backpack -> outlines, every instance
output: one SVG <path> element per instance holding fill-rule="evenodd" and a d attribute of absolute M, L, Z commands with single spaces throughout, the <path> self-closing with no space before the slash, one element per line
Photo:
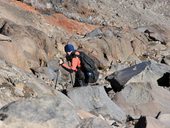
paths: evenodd
<path fill-rule="evenodd" d="M 91 83 L 92 83 L 96 82 L 99 76 L 99 71 L 98 73 L 97 67 L 93 59 L 88 56 L 88 55 L 81 51 L 77 51 L 81 54 L 77 55 L 75 53 L 76 51 L 72 53 L 72 57 L 78 56 L 76 57 L 80 58 L 81 64 L 81 70 L 86 74 L 84 75 L 88 78 L 88 82 Z"/>

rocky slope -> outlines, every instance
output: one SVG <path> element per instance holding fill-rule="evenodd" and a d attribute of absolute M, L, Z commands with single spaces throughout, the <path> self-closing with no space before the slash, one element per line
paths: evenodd
<path fill-rule="evenodd" d="M 32 127 L 39 128 L 116 128 L 155 128 L 157 127 L 170 128 L 169 108 L 170 104 L 169 92 L 170 82 L 170 17 L 169 13 L 170 9 L 170 5 L 169 0 L 109 0 L 105 1 L 97 0 L 17 0 L 0 0 L 0 102 L 0 128 L 14 128 L 23 127 L 28 128 Z M 58 59 L 64 56 L 63 46 L 69 41 L 73 43 L 75 47 L 81 49 L 92 57 L 97 63 L 100 74 L 98 84 L 79 88 L 72 88 L 69 74 L 58 65 Z"/>

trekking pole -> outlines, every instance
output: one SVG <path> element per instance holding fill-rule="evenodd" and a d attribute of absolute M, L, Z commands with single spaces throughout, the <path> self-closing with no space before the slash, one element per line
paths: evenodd
<path fill-rule="evenodd" d="M 71 73 L 69 73 L 70 75 L 71 81 L 72 87 L 73 85 L 73 78 Z M 69 61 L 67 61 L 68 63 L 69 66 Z"/>
<path fill-rule="evenodd" d="M 73 81 L 72 74 L 70 72 L 71 81 L 72 87 L 73 85 Z"/>
<path fill-rule="evenodd" d="M 57 72 L 57 75 L 55 79 L 55 87 L 54 88 L 56 89 L 58 82 L 59 73 L 59 69 L 55 72 Z"/>

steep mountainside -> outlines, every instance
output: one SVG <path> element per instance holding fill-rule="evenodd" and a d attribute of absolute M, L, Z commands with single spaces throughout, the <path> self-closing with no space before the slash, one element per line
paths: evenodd
<path fill-rule="evenodd" d="M 0 0 L 0 128 L 84 128 L 170 128 L 170 23 L 170 0 Z M 70 41 L 75 47 L 85 52 L 96 62 L 98 70 L 100 73 L 98 81 L 85 87 L 72 88 L 72 80 L 75 76 L 64 70 L 58 63 L 59 58 L 65 58 L 64 46 Z"/>

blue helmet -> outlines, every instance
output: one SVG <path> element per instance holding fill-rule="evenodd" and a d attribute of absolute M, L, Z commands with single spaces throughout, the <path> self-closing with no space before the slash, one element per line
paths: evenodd
<path fill-rule="evenodd" d="M 70 52 L 75 50 L 73 45 L 72 44 L 69 44 L 65 45 L 65 49 L 64 47 L 65 51 L 66 52 Z"/>

